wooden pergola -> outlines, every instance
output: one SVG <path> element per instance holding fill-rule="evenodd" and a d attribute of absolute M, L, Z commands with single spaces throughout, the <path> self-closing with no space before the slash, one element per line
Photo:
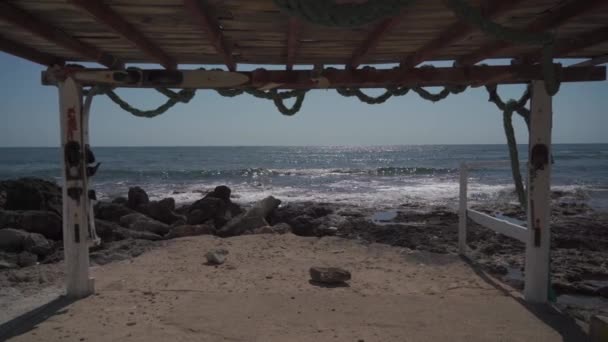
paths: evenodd
<path fill-rule="evenodd" d="M 283 89 L 374 88 L 419 86 L 477 86 L 501 84 L 532 84 L 528 179 L 528 223 L 525 232 L 517 230 L 516 234 L 526 240 L 525 298 L 533 302 L 547 302 L 549 287 L 550 197 L 552 102 L 545 86 L 545 74 L 540 46 L 515 44 L 487 33 L 456 15 L 449 7 L 450 0 L 432 0 L 418 1 L 395 12 L 364 24 L 348 27 L 322 26 L 279 6 L 274 0 L 11 0 L 0 2 L 0 50 L 49 67 L 43 74 L 43 83 L 59 87 L 64 173 L 64 241 L 67 270 L 67 294 L 73 297 L 85 297 L 93 292 L 93 282 L 89 278 L 88 246 L 94 234 L 92 204 L 94 196 L 87 179 L 95 172 L 89 166 L 93 161 L 88 144 L 88 118 L 91 96 L 83 102 L 83 86 L 119 87 L 254 90 Z M 608 0 L 468 0 L 484 17 L 500 25 L 532 34 L 549 32 L 554 36 L 552 58 L 581 58 L 586 60 L 569 67 L 549 66 L 559 71 L 559 82 L 605 81 L 606 68 L 598 65 L 608 62 Z M 207 64 L 223 66 L 224 71 L 180 70 L 187 64 Z M 165 69 L 155 70 L 124 69 L 130 63 L 158 63 Z M 336 6 L 363 6 L 372 0 L 334 0 Z M 420 67 L 424 62 L 454 61 L 454 67 Z M 98 62 L 102 67 L 95 69 L 76 68 L 69 63 Z M 492 59 L 511 60 L 511 64 L 490 66 L 477 64 Z M 238 71 L 238 64 L 260 65 L 259 69 L 246 72 Z M 262 65 L 285 65 L 284 70 L 265 70 Z M 461 252 L 466 253 L 466 236 L 460 236 Z M 378 65 L 383 68 L 361 68 L 365 65 Z M 466 209 L 460 216 L 466 222 Z"/>

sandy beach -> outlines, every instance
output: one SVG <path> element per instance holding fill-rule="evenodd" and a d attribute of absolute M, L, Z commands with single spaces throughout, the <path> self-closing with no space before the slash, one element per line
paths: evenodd
<path fill-rule="evenodd" d="M 577 331 L 572 324 L 551 325 L 550 320 L 565 319 L 555 314 L 534 312 L 522 304 L 517 293 L 507 288 L 493 285 L 492 279 L 472 268 L 457 256 L 440 255 L 379 244 L 363 244 L 356 241 L 332 237 L 318 238 L 287 235 L 251 235 L 225 239 L 209 236 L 180 238 L 133 259 L 93 268 L 93 274 L 96 279 L 97 294 L 74 303 L 65 303 L 48 312 L 48 317 L 42 322 L 30 322 L 23 333 L 13 337 L 10 341 L 50 341 L 63 340 L 86 341 L 191 341 L 437 341 L 441 340 L 466 341 L 538 341 L 575 340 Z M 312 265 L 336 265 L 351 270 L 353 277 L 346 287 L 320 287 L 309 283 L 308 268 Z M 219 247 L 229 250 L 227 262 L 219 267 L 205 265 L 204 251 Z"/>

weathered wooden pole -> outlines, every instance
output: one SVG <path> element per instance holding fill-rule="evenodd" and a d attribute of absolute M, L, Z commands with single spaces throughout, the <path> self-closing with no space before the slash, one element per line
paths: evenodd
<path fill-rule="evenodd" d="M 85 131 L 82 126 L 86 122 L 83 118 L 82 87 L 70 76 L 58 83 L 60 104 L 61 148 L 63 163 L 63 238 L 67 280 L 67 296 L 71 298 L 80 298 L 85 297 L 93 293 L 93 280 L 89 278 L 89 213 L 90 209 L 88 197 L 87 174 L 87 162 L 84 137 Z"/>
<path fill-rule="evenodd" d="M 468 172 L 466 163 L 462 163 L 460 167 L 460 188 L 459 211 L 459 227 L 458 240 L 459 252 L 462 256 L 466 254 L 466 250 L 467 220 L 467 196 L 468 176 Z"/>
<path fill-rule="evenodd" d="M 548 301 L 550 278 L 550 192 L 551 158 L 552 98 L 547 94 L 544 81 L 533 81 L 532 85 L 528 172 L 528 239 L 526 244 L 525 265 L 525 280 L 524 297 L 528 302 L 544 303 Z"/>

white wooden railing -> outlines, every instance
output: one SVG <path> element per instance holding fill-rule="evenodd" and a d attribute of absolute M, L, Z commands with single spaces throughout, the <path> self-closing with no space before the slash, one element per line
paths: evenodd
<path fill-rule="evenodd" d="M 460 167 L 460 190 L 459 213 L 459 253 L 466 256 L 467 246 L 467 218 L 482 226 L 493 230 L 498 233 L 502 234 L 526 243 L 528 236 L 527 228 L 513 223 L 503 219 L 496 218 L 484 213 L 468 208 L 467 196 L 468 192 L 468 171 L 471 166 L 490 166 L 503 165 L 508 163 L 508 161 L 501 161 L 497 162 L 484 162 L 462 163 Z"/>

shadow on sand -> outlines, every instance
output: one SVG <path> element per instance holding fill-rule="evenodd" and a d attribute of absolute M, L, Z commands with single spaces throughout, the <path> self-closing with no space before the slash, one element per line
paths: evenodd
<path fill-rule="evenodd" d="M 35 329 L 37 325 L 43 322 L 53 316 L 68 313 L 66 308 L 76 300 L 61 296 L 46 304 L 34 309 L 0 325 L 0 341 L 4 341 L 10 338 L 18 336 Z"/>
<path fill-rule="evenodd" d="M 574 319 L 560 312 L 552 306 L 543 304 L 533 304 L 526 302 L 521 298 L 514 296 L 507 289 L 490 277 L 475 263 L 467 257 L 461 256 L 461 259 L 468 264 L 471 268 L 480 278 L 500 291 L 505 295 L 512 298 L 542 321 L 560 334 L 563 342 L 581 342 L 590 341 L 589 337 L 577 323 Z"/>

